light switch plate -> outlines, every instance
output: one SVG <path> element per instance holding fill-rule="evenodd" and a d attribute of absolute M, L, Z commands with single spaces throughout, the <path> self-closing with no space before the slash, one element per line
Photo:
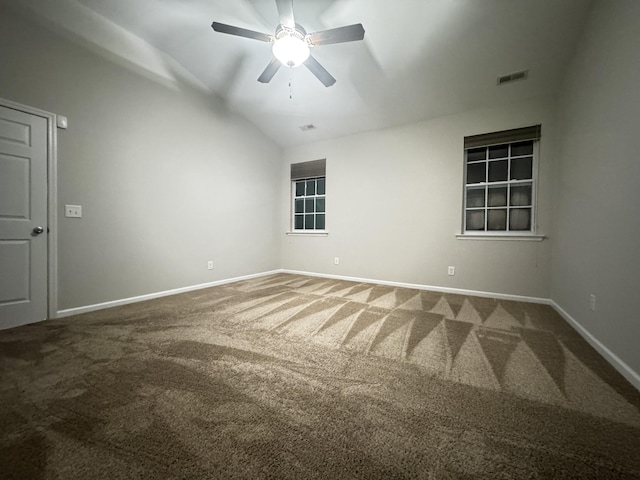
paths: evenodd
<path fill-rule="evenodd" d="M 65 217 L 70 218 L 81 218 L 82 216 L 82 206 L 78 205 L 65 205 Z"/>

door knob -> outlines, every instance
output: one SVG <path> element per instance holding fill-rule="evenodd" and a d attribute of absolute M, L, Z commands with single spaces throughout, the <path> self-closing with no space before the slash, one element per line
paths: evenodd
<path fill-rule="evenodd" d="M 44 228 L 42 226 L 38 226 L 34 228 L 33 227 L 32 233 L 35 235 L 39 235 L 43 233 L 44 232 Z"/>

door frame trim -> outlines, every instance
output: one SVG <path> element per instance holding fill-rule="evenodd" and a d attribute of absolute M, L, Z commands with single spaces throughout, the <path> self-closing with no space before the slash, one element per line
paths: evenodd
<path fill-rule="evenodd" d="M 57 256 L 57 232 L 58 228 L 57 217 L 57 115 L 53 113 L 11 101 L 0 97 L 0 106 L 44 118 L 47 123 L 47 150 L 46 154 L 47 168 L 47 218 L 49 231 L 47 237 L 47 319 L 57 318 L 58 297 L 57 272 L 58 267 Z"/>

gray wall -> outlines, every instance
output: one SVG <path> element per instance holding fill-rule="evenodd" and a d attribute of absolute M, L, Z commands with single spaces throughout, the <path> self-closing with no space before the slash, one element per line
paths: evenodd
<path fill-rule="evenodd" d="M 403 127 L 354 135 L 287 149 L 281 175 L 280 229 L 283 268 L 304 271 L 407 283 L 548 298 L 550 275 L 550 241 L 456 240 L 461 228 L 463 185 L 463 136 L 542 123 L 543 140 L 541 146 L 538 189 L 539 203 L 537 218 L 540 233 L 549 235 L 552 198 L 552 175 L 555 159 L 555 98 L 537 98 L 530 101 L 454 115 Z M 290 228 L 291 190 L 288 179 L 289 163 L 327 158 L 327 228 L 330 232 L 327 237 L 288 236 L 284 233 Z M 456 276 L 447 276 L 448 265 L 456 266 Z M 340 265 L 334 266 L 333 259 L 340 256 Z"/>
<path fill-rule="evenodd" d="M 84 306 L 275 269 L 279 267 L 279 246 L 275 228 L 278 218 L 280 148 L 257 131 L 252 125 L 226 110 L 220 102 L 177 84 L 170 87 L 148 79 L 4 10 L 0 15 L 0 97 L 69 117 L 69 130 L 58 130 L 59 309 Z M 83 219 L 64 219 L 63 208 L 66 203 L 83 205 Z M 216 262 L 213 272 L 206 269 L 208 259 Z"/>
<path fill-rule="evenodd" d="M 559 152 L 559 167 L 556 182 L 555 235 L 553 239 L 552 285 L 551 298 L 603 344 L 636 372 L 640 373 L 640 253 L 640 197 L 639 119 L 640 115 L 640 3 L 635 0 L 619 0 L 614 2 L 604 1 L 596 3 L 577 53 L 571 65 L 560 97 L 559 122 L 562 131 Z M 597 299 L 595 312 L 589 310 L 589 296 L 593 292 Z"/>

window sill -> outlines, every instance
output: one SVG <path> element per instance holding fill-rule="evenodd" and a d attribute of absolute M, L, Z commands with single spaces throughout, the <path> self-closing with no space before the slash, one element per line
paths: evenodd
<path fill-rule="evenodd" d="M 318 237 L 327 236 L 329 235 L 329 231 L 325 230 L 311 230 L 307 231 L 290 231 L 284 232 L 287 234 L 285 235 L 294 236 L 305 236 Z"/>
<path fill-rule="evenodd" d="M 460 240 L 496 240 L 519 241 L 535 241 L 539 242 L 547 238 L 545 235 L 527 234 L 494 234 L 490 233 L 480 234 L 472 234 L 468 233 L 466 234 L 457 234 L 456 238 Z"/>

